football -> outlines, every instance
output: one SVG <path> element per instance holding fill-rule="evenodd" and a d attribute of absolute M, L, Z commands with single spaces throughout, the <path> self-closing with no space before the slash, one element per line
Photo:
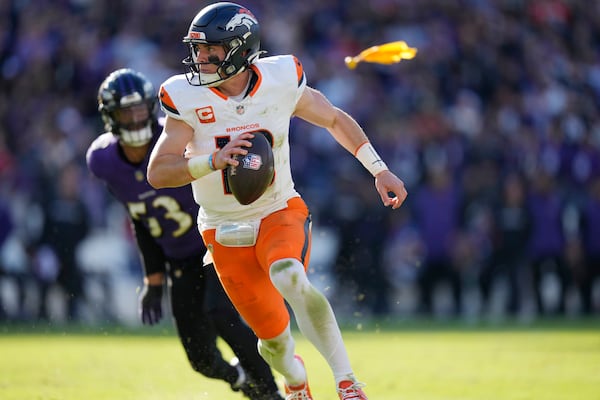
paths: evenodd
<path fill-rule="evenodd" d="M 248 140 L 252 143 L 252 147 L 247 148 L 248 152 L 245 156 L 238 155 L 236 158 L 239 162 L 239 166 L 234 166 L 230 165 L 227 169 L 227 182 L 231 192 L 239 203 L 243 205 L 249 205 L 258 199 L 266 190 L 273 180 L 274 174 L 274 158 L 270 142 L 264 134 L 256 132 L 253 138 Z"/>

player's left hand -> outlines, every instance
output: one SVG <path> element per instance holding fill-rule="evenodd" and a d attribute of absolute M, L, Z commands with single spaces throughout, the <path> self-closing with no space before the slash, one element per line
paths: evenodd
<path fill-rule="evenodd" d="M 142 322 L 143 324 L 152 325 L 157 324 L 162 318 L 162 285 L 145 285 L 140 295 L 140 311 Z"/>
<path fill-rule="evenodd" d="M 375 185 L 377 190 L 380 195 L 382 201 L 385 206 L 391 206 L 393 210 L 399 208 L 405 200 L 407 196 L 407 192 L 403 181 L 390 171 L 386 170 L 379 173 L 375 178 Z M 394 195 L 394 197 L 390 197 L 390 193 Z"/>

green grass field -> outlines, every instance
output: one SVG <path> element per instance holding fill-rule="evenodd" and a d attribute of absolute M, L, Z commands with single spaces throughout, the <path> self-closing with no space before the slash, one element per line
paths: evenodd
<path fill-rule="evenodd" d="M 588 321 L 582 324 L 563 323 L 533 324 L 526 326 L 478 327 L 447 324 L 401 325 L 391 328 L 344 329 L 344 335 L 357 376 L 367 383 L 366 392 L 372 400 L 600 400 L 600 324 Z M 241 394 L 231 392 L 223 382 L 207 379 L 193 372 L 187 363 L 182 349 L 172 331 L 142 330 L 126 331 L 116 328 L 93 328 L 47 331 L 0 326 L 0 400 L 158 400 L 245 399 Z M 316 400 L 337 400 L 330 372 L 320 355 L 296 332 L 298 352 L 302 354 L 308 367 L 311 389 Z M 224 355 L 231 356 L 230 349 L 223 347 Z"/>

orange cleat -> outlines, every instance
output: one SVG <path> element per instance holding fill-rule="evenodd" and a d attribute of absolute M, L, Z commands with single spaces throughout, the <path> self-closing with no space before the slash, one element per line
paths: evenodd
<path fill-rule="evenodd" d="M 365 385 L 365 384 L 352 380 L 342 380 L 338 385 L 337 391 L 340 400 L 368 400 L 366 395 L 362 389 Z"/>

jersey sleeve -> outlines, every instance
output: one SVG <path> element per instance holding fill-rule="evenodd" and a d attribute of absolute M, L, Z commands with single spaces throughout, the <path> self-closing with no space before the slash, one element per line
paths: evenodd
<path fill-rule="evenodd" d="M 86 153 L 86 160 L 87 166 L 90 172 L 96 177 L 100 179 L 105 179 L 105 175 L 106 165 L 104 154 L 111 143 L 110 137 L 111 139 L 112 134 L 105 133 L 94 140 L 88 149 Z"/>
<path fill-rule="evenodd" d="M 306 86 L 306 76 L 302 64 L 296 56 L 292 56 L 295 64 L 296 70 L 297 86 L 298 90 L 296 92 L 295 103 L 298 102 Z"/>
<path fill-rule="evenodd" d="M 87 149 L 86 156 L 86 162 L 88 169 L 94 176 L 98 178 L 97 162 L 96 158 L 94 154 L 94 149 L 93 145 Z"/>
<path fill-rule="evenodd" d="M 180 120 L 183 119 L 181 114 L 174 102 L 169 94 L 168 83 L 166 83 L 160 86 L 158 97 L 159 103 L 161 108 L 167 116 Z"/>
<path fill-rule="evenodd" d="M 144 274 L 146 276 L 156 273 L 164 273 L 166 262 L 164 254 L 160 246 L 155 241 L 145 226 L 139 221 L 129 218 L 133 229 Z"/>

